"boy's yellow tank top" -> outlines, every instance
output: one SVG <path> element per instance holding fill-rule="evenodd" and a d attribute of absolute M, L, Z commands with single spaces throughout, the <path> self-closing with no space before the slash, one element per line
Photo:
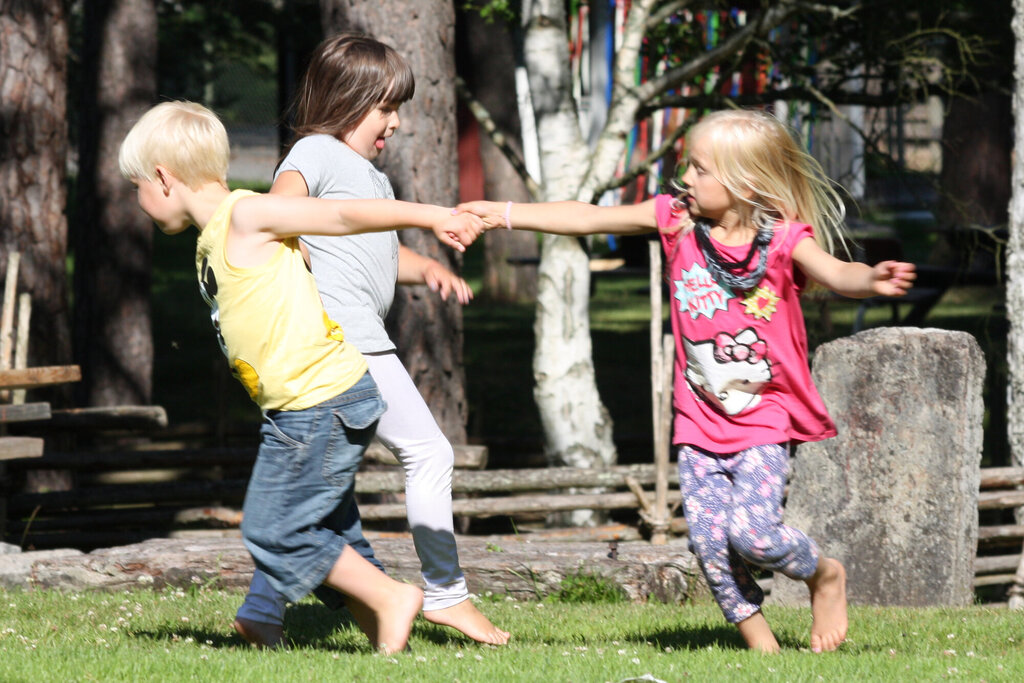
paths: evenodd
<path fill-rule="evenodd" d="M 227 260 L 225 248 L 234 203 L 254 192 L 236 189 L 223 201 L 201 232 L 197 242 L 196 265 L 201 293 L 209 305 L 218 340 L 235 376 L 240 380 L 252 399 L 264 410 L 302 410 L 339 395 L 355 384 L 367 370 L 366 361 L 353 345 L 345 342 L 341 327 L 326 316 L 313 278 L 302 257 L 297 238 L 286 239 L 268 262 L 256 267 L 234 267 Z"/>

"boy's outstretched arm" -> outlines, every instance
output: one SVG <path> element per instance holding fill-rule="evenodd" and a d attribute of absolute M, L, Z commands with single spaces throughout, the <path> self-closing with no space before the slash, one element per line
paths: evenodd
<path fill-rule="evenodd" d="M 819 247 L 813 238 L 808 237 L 798 242 L 793 252 L 793 259 L 806 275 L 838 294 L 853 298 L 862 298 L 878 295 L 896 297 L 901 296 L 911 288 L 916 277 L 915 266 L 911 263 L 895 261 L 884 261 L 872 266 L 862 263 L 841 261 Z"/>
<path fill-rule="evenodd" d="M 278 241 L 285 238 L 304 234 L 315 235 L 343 235 L 384 231 L 407 227 L 430 228 L 442 243 L 461 252 L 483 232 L 485 226 L 479 218 L 470 214 L 453 215 L 451 209 L 439 206 L 384 199 L 333 200 L 304 197 L 270 195 L 262 194 L 238 200 L 232 215 L 232 232 L 244 235 L 262 234 L 267 241 Z"/>
<path fill-rule="evenodd" d="M 466 202 L 458 205 L 455 211 L 472 213 L 483 219 L 486 229 L 509 228 L 572 236 L 594 234 L 633 234 L 654 231 L 657 227 L 653 198 L 639 204 L 602 207 L 576 201 L 533 203 L 516 203 L 485 201 Z"/>

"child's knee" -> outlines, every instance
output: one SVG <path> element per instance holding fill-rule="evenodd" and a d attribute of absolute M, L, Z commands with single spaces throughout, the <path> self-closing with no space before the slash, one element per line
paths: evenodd
<path fill-rule="evenodd" d="M 747 532 L 732 530 L 730 534 L 729 542 L 732 549 L 746 562 L 760 566 L 772 564 L 784 558 L 788 552 L 788 548 L 781 548 L 771 536 L 752 534 L 748 531 Z"/>
<path fill-rule="evenodd" d="M 402 448 L 397 455 L 405 468 L 412 476 L 424 475 L 425 476 L 436 477 L 445 475 L 449 477 L 454 467 L 454 450 L 451 444 L 442 434 L 437 436 Z"/>

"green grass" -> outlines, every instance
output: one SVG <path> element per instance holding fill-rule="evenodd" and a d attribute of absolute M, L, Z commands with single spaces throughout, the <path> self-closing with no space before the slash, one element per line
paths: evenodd
<path fill-rule="evenodd" d="M 1024 670 L 1024 626 L 1019 613 L 984 608 L 938 609 L 852 608 L 849 640 L 836 654 L 814 655 L 805 649 L 810 616 L 807 609 L 768 607 L 765 611 L 785 651 L 768 657 L 745 651 L 735 629 L 724 622 L 716 606 L 614 603 L 596 604 L 483 600 L 479 606 L 496 623 L 514 632 L 512 643 L 500 648 L 475 645 L 451 631 L 418 620 L 414 626 L 410 653 L 397 656 L 375 655 L 352 623 L 308 599 L 289 609 L 286 627 L 294 646 L 286 652 L 259 652 L 244 645 L 227 627 L 242 597 L 241 592 L 198 588 L 186 591 L 63 594 L 56 591 L 0 592 L 0 681 L 385 681 L 623 681 L 649 675 L 664 681 L 866 681 L 923 680 L 1017 681 Z"/>

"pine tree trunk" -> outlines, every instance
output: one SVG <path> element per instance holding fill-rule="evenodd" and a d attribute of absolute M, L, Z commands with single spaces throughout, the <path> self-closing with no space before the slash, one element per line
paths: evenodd
<path fill-rule="evenodd" d="M 150 283 L 153 225 L 138 209 L 133 187 L 120 176 L 117 160 L 120 143 L 131 126 L 153 102 L 156 94 L 157 18 L 154 0 L 108 0 L 85 3 L 79 143 L 78 210 L 70 232 L 75 255 L 75 355 L 83 369 L 83 381 L 78 388 L 79 404 L 91 406 L 150 403 L 152 387 L 153 349 L 150 310 Z"/>
<path fill-rule="evenodd" d="M 401 109 L 401 128 L 377 164 L 390 178 L 398 199 L 452 206 L 458 201 L 458 186 L 454 75 L 454 12 L 451 0 L 394 0 L 384 3 L 374 0 L 321 0 L 323 24 L 328 35 L 341 31 L 363 31 L 394 47 L 411 64 L 416 80 L 416 95 Z M 446 436 L 454 443 L 466 442 L 467 409 L 462 351 L 462 314 L 460 306 L 451 296 L 445 303 L 425 287 L 399 287 L 387 326 L 405 364 Z M 436 259 L 458 273 L 461 261 L 453 251 L 442 247 L 432 235 L 419 231 L 407 230 L 400 232 L 402 243 L 420 253 Z"/>
<path fill-rule="evenodd" d="M 64 364 L 71 358 L 66 261 L 67 252 L 66 189 L 67 129 L 66 91 L 68 39 L 63 0 L 0 0 L 0 135 L 0 269 L 6 270 L 7 256 L 12 251 L 21 252 L 18 291 L 32 294 L 32 315 L 28 365 Z"/>

